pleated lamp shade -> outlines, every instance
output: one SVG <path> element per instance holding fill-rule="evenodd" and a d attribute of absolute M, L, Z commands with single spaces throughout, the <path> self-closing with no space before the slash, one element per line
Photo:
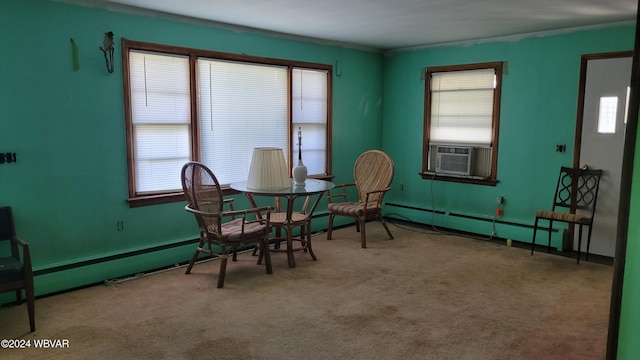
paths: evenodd
<path fill-rule="evenodd" d="M 291 181 L 288 175 L 288 172 L 282 148 L 265 147 L 254 148 L 248 179 L 247 187 L 253 189 L 276 189 L 287 188 L 291 186 Z"/>

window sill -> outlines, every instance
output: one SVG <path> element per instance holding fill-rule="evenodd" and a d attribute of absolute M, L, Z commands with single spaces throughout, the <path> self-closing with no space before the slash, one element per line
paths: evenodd
<path fill-rule="evenodd" d="M 154 205 L 178 202 L 186 202 L 183 192 L 178 192 L 174 193 L 159 194 L 147 195 L 143 195 L 127 199 L 130 208 Z M 230 188 L 229 185 L 221 185 L 222 191 L 224 196 L 239 194 L 239 192 Z M 314 175 L 308 177 L 311 178 L 320 179 L 330 181 L 333 179 L 334 175 Z"/>
<path fill-rule="evenodd" d="M 444 181 L 462 183 L 481 185 L 488 186 L 496 186 L 499 180 L 493 179 L 484 179 L 480 178 L 470 177 L 451 175 L 437 174 L 433 172 L 423 172 L 418 174 L 424 179 L 431 180 Z"/>
<path fill-rule="evenodd" d="M 160 194 L 139 196 L 134 198 L 127 199 L 130 208 L 146 206 L 163 204 L 179 202 L 184 202 L 186 205 L 186 200 L 182 191 L 178 193 L 174 193 Z M 238 194 L 239 192 L 232 189 L 227 186 L 222 186 L 223 195 L 229 195 Z"/>
<path fill-rule="evenodd" d="M 178 193 L 159 194 L 139 196 L 132 198 L 127 199 L 130 208 L 145 206 L 162 204 L 183 201 L 185 201 L 184 195 L 183 191 Z"/>

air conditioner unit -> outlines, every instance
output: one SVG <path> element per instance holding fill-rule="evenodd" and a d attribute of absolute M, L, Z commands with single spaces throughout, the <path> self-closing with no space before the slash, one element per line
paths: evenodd
<path fill-rule="evenodd" d="M 447 146 L 436 146 L 436 173 L 442 173 L 468 176 L 473 174 L 473 161 L 474 147 Z"/>

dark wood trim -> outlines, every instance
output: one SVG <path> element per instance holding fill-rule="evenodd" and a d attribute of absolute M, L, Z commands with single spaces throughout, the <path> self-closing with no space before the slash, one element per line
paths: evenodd
<path fill-rule="evenodd" d="M 129 75 L 130 69 L 128 45 L 126 40 L 122 39 L 121 44 L 123 83 L 124 109 L 126 145 L 127 155 L 128 187 L 129 196 L 135 193 L 135 180 L 134 157 L 135 147 L 132 142 L 133 134 L 131 106 L 131 100 L 130 96 L 131 92 L 131 87 Z"/>
<path fill-rule="evenodd" d="M 497 173 L 498 157 L 497 159 L 498 152 L 500 120 L 501 102 L 502 76 L 503 72 L 503 62 L 497 62 L 492 64 L 495 70 L 496 82 L 496 86 L 494 90 L 494 101 L 492 125 L 493 131 L 491 144 L 492 148 L 491 167 L 491 177 L 487 181 L 497 181 Z"/>
<path fill-rule="evenodd" d="M 586 54 L 581 56 L 580 73 L 576 122 L 576 129 L 574 137 L 574 143 L 573 166 L 575 168 L 580 167 L 580 152 L 582 135 L 582 131 L 584 112 L 584 97 L 586 89 L 586 81 L 588 61 L 593 60 L 610 59 L 612 58 L 633 57 L 633 51 L 623 51 L 621 52 L 612 52 L 606 53 Z"/>
<path fill-rule="evenodd" d="M 122 46 L 126 46 L 130 49 L 165 53 L 169 54 L 210 58 L 224 60 L 239 61 L 251 63 L 273 65 L 298 67 L 328 70 L 332 70 L 333 65 L 300 61 L 265 57 L 254 56 L 245 54 L 239 54 L 222 52 L 210 50 L 176 46 L 136 41 L 122 38 Z"/>
<path fill-rule="evenodd" d="M 180 192 L 180 193 L 161 194 L 151 195 L 143 195 L 127 199 L 127 201 L 130 207 L 137 207 L 162 204 L 176 202 L 185 201 L 184 193 Z"/>
<path fill-rule="evenodd" d="M 584 106 L 588 65 L 589 60 L 597 60 L 627 57 L 633 56 L 633 51 L 623 51 L 621 52 L 598 53 L 592 54 L 585 54 L 581 56 L 580 69 L 577 109 L 575 134 L 574 135 L 573 165 L 574 169 L 580 167 L 580 159 L 583 123 L 584 119 Z M 572 251 L 575 243 L 575 230 L 573 226 L 568 227 L 567 240 L 564 251 Z"/>
<path fill-rule="evenodd" d="M 293 97 L 289 96 L 287 100 L 287 119 L 289 131 L 287 137 L 288 144 L 291 144 L 295 131 L 293 128 Z M 292 94 L 293 86 L 293 68 L 288 66 L 287 73 L 287 90 L 288 94 Z M 287 163 L 292 165 L 295 164 L 294 159 L 294 150 L 293 148 L 285 155 L 287 158 Z M 290 166 L 289 170 L 289 176 L 293 178 L 293 166 Z"/>
<path fill-rule="evenodd" d="M 497 182 L 498 145 L 501 102 L 501 94 L 503 67 L 503 62 L 488 62 L 481 63 L 458 65 L 451 65 L 425 68 L 424 72 L 425 90 L 424 98 L 423 133 L 422 173 L 420 173 L 423 179 L 432 179 L 446 181 L 467 183 L 496 186 Z M 430 154 L 430 141 L 431 103 L 431 77 L 433 73 L 460 71 L 486 69 L 493 68 L 495 72 L 496 80 L 496 85 L 494 92 L 491 147 L 491 173 L 489 178 L 484 180 L 474 179 L 469 179 L 443 175 L 435 175 L 429 174 L 428 166 Z"/>
<path fill-rule="evenodd" d="M 331 140 L 332 112 L 332 87 L 333 65 L 254 56 L 243 54 L 224 53 L 216 51 L 136 41 L 122 38 L 121 43 L 123 71 L 125 125 L 127 152 L 128 187 L 129 197 L 127 201 L 131 207 L 151 205 L 174 202 L 183 200 L 182 193 L 171 192 L 154 194 L 137 194 L 135 184 L 135 149 L 133 137 L 129 74 L 130 70 L 129 57 L 129 51 L 134 50 L 155 52 L 176 55 L 188 56 L 190 72 L 189 77 L 190 82 L 191 148 L 191 159 L 199 161 L 201 157 L 199 134 L 199 108 L 197 64 L 198 58 L 208 58 L 287 67 L 289 79 L 293 68 L 302 68 L 327 71 L 327 110 L 326 167 L 327 173 L 321 177 L 332 178 L 332 144 Z M 292 129 L 291 97 L 289 97 L 289 139 L 288 143 L 291 143 Z M 287 155 L 290 165 L 293 161 L 293 149 Z M 289 94 L 291 94 L 291 84 L 289 80 Z"/>
<path fill-rule="evenodd" d="M 616 360 L 617 356 L 624 277 L 627 252 L 628 232 L 630 218 L 631 196 L 621 196 L 618 211 L 618 217 L 615 255 L 610 308 L 606 356 L 606 360 Z M 640 52 L 640 27 L 636 26 L 630 86 L 631 90 L 623 156 L 621 187 L 621 194 L 631 194 L 634 167 L 633 165 L 636 148 L 638 121 L 640 110 L 640 64 L 639 60 Z M 638 5 L 636 19 L 640 17 L 640 7 Z"/>
<path fill-rule="evenodd" d="M 328 71 L 327 82 L 327 123 L 326 146 L 327 152 L 326 165 L 327 177 L 333 178 L 332 165 L 332 128 L 333 100 L 333 66 L 326 70 Z"/>
<path fill-rule="evenodd" d="M 130 207 L 137 207 L 163 204 L 179 202 L 185 202 L 185 200 L 183 192 L 172 192 L 174 193 L 149 194 L 127 199 L 127 201 Z M 228 196 L 240 194 L 239 191 L 231 189 L 229 185 L 221 186 L 223 195 Z M 329 181 L 333 181 L 334 175 L 313 175 L 308 178 L 319 179 Z"/>
<path fill-rule="evenodd" d="M 430 74 L 427 69 L 424 69 L 424 98 L 423 125 L 423 141 L 422 164 L 422 169 L 423 179 L 425 174 L 429 170 L 428 168 L 430 153 L 429 138 L 430 140 L 430 131 L 431 111 L 432 103 L 430 93 L 431 95 L 431 83 Z"/>
<path fill-rule="evenodd" d="M 190 71 L 189 75 L 190 79 L 190 101 L 191 131 L 190 136 L 191 150 L 191 159 L 199 162 L 201 158 L 200 143 L 200 138 L 199 134 L 200 128 L 200 122 L 197 120 L 200 119 L 200 97 L 198 96 L 199 90 L 197 57 L 194 55 L 190 55 L 189 62 L 189 67 Z"/>
<path fill-rule="evenodd" d="M 499 181 L 495 179 L 476 179 L 460 177 L 452 176 L 444 176 L 426 172 L 418 174 L 424 179 L 442 181 L 454 182 L 471 184 L 491 186 L 496 186 Z"/>

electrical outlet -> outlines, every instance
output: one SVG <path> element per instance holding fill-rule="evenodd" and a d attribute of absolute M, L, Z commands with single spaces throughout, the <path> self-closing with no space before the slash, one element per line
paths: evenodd
<path fill-rule="evenodd" d="M 497 203 L 499 204 L 503 204 L 504 200 L 505 199 L 501 196 L 498 196 L 497 199 Z"/>
<path fill-rule="evenodd" d="M 0 153 L 0 164 L 9 163 L 13 163 L 17 162 L 16 153 L 6 152 L 8 153 Z"/>

